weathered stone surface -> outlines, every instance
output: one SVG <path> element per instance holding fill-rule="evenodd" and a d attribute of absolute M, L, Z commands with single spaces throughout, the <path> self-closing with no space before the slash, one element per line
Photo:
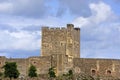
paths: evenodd
<path fill-rule="evenodd" d="M 74 58 L 73 63 L 74 66 L 73 66 L 75 74 L 76 72 L 77 74 L 79 69 L 79 73 L 83 73 L 88 74 L 92 76 L 96 76 L 107 77 L 111 77 L 109 76 L 114 77 L 120 78 L 119 76 L 120 74 L 120 68 L 117 67 L 120 67 L 120 60 L 114 59 L 96 59 L 82 58 Z M 93 71 L 94 69 L 94 73 Z"/>
<path fill-rule="evenodd" d="M 79 58 L 80 56 L 80 29 L 78 28 L 74 28 L 74 25 L 70 24 L 69 25 L 68 23 L 67 28 L 53 28 L 43 27 L 42 30 L 42 44 L 41 42 L 42 46 L 41 51 L 42 56 L 49 56 L 53 54 L 60 54 L 67 55 L 69 57 L 75 58 Z"/>

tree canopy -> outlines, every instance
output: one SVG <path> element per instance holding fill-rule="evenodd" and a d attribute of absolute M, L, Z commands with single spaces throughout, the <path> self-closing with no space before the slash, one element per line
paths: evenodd
<path fill-rule="evenodd" d="M 6 62 L 4 66 L 3 65 L 4 71 L 4 73 L 5 77 L 9 77 L 10 79 L 13 78 L 18 78 L 20 74 L 18 70 L 17 71 L 17 66 L 16 62 Z"/>
<path fill-rule="evenodd" d="M 56 77 L 54 69 L 54 67 L 50 68 L 49 69 L 49 73 L 48 71 L 49 77 L 51 77 L 55 78 Z"/>
<path fill-rule="evenodd" d="M 29 69 L 29 71 L 28 76 L 31 77 L 37 77 L 37 73 L 35 72 L 37 71 L 35 66 L 31 65 Z"/>

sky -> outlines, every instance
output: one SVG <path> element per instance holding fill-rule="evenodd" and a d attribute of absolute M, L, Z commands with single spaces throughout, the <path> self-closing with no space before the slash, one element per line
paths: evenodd
<path fill-rule="evenodd" d="M 80 53 L 82 58 L 107 58 L 120 59 L 120 0 L 0 0 L 0 56 L 5 56 L 8 58 L 26 58 L 32 56 L 40 56 L 41 42 L 41 27 L 43 26 L 56 27 L 66 27 L 66 24 L 74 24 L 74 26 L 82 28 L 81 29 L 80 35 L 81 44 L 81 48 L 80 46 L 81 51 Z"/>

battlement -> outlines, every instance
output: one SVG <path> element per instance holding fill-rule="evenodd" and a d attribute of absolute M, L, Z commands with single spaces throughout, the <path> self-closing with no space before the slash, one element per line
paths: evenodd
<path fill-rule="evenodd" d="M 67 28 L 63 27 L 53 27 L 55 28 L 51 27 L 53 28 L 45 26 L 42 27 L 42 31 L 45 31 L 43 30 L 48 31 L 54 30 L 55 31 L 62 30 L 66 30 L 73 29 L 79 31 L 81 29 L 79 28 L 74 28 L 74 25 L 72 24 L 67 24 Z"/>
<path fill-rule="evenodd" d="M 80 31 L 80 28 L 74 28 L 74 30 Z"/>
<path fill-rule="evenodd" d="M 42 30 L 51 30 L 49 31 L 54 30 L 54 31 L 59 30 L 66 30 L 66 28 L 64 27 L 59 28 L 57 27 L 53 28 L 47 27 L 42 27 Z"/>
<path fill-rule="evenodd" d="M 43 25 L 42 30 L 49 30 L 49 27 L 45 26 L 44 27 Z"/>
<path fill-rule="evenodd" d="M 67 24 L 67 28 L 74 28 L 74 25 L 72 24 Z"/>

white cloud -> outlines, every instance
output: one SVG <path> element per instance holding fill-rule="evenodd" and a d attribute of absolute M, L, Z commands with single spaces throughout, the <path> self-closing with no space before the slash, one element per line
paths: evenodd
<path fill-rule="evenodd" d="M 40 41 L 41 41 L 39 37 L 38 38 L 38 33 L 40 32 L 30 32 L 32 33 L 24 31 L 16 32 L 1 31 L 0 32 L 0 45 L 1 43 L 0 49 L 2 50 L 6 49 L 7 50 L 36 50 L 40 49 Z"/>
<path fill-rule="evenodd" d="M 91 26 L 92 25 L 93 27 L 93 23 L 95 25 L 100 23 L 106 21 L 106 22 L 110 20 L 109 19 L 111 20 L 111 18 L 115 17 L 115 16 L 112 11 L 110 6 L 102 2 L 99 2 L 99 4 L 91 3 L 89 6 L 91 10 L 92 13 L 90 17 L 85 17 L 87 18 L 81 17 L 79 17 L 73 21 L 73 25 L 74 24 L 77 26 L 84 27 L 85 26 L 89 26 L 87 25 Z"/>
<path fill-rule="evenodd" d="M 45 3 L 49 1 L 46 0 L 6 0 L 2 2 L 0 2 L 0 13 L 3 13 L 9 15 L 13 15 L 27 17 L 36 18 L 40 18 L 47 14 L 47 12 L 50 8 L 50 6 L 48 10 L 48 7 L 44 4 L 47 4 Z"/>
<path fill-rule="evenodd" d="M 2 2 L 4 3 L 0 3 L 0 12 L 6 12 L 10 13 L 12 10 L 13 9 L 13 5 L 12 4 L 7 2 Z"/>
<path fill-rule="evenodd" d="M 105 4 L 106 3 L 101 2 L 98 4 L 93 4 L 95 3 L 90 4 L 90 8 L 92 12 L 92 17 L 90 17 L 94 19 L 92 19 L 95 23 L 99 23 L 105 21 L 111 16 L 114 16 L 112 15 L 113 13 L 110 6 Z"/>
<path fill-rule="evenodd" d="M 120 53 L 120 49 L 119 51 L 120 45 L 120 35 L 117 34 L 120 34 L 119 28 L 120 26 L 119 19 L 118 19 L 119 17 L 114 14 L 116 13 L 114 13 L 109 5 L 104 3 L 105 2 L 100 2 L 98 3 L 91 3 L 89 6 L 91 10 L 92 13 L 91 16 L 85 18 L 80 16 L 81 17 L 76 18 L 73 22 L 76 26 L 80 26 L 81 28 L 81 53 L 82 57 L 89 57 L 93 58 L 91 57 L 106 58 L 115 58 L 114 55 L 120 55 L 120 54 L 117 53 Z M 111 53 L 111 57 L 110 55 Z M 118 58 L 117 56 L 116 58 Z"/>
<path fill-rule="evenodd" d="M 10 16 L 2 15 L 4 16 L 0 16 L 0 24 L 4 24 L 8 25 L 12 27 L 20 30 L 20 29 L 30 26 L 52 26 L 56 27 L 57 26 L 61 26 L 66 25 L 67 22 L 68 24 L 68 21 L 63 21 L 63 19 L 62 18 L 58 18 L 50 16 L 47 17 L 42 19 L 38 19 L 28 18 L 16 16 Z"/>

